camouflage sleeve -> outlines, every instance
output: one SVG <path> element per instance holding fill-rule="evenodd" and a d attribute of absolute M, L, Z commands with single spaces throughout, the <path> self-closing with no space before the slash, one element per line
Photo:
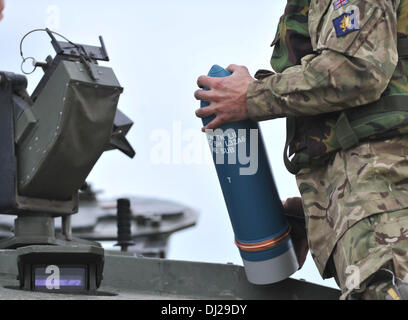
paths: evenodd
<path fill-rule="evenodd" d="M 312 1 L 311 11 L 309 15 L 309 27 L 313 48 L 316 53 L 305 56 L 300 65 L 288 68 L 282 73 L 275 74 L 262 80 L 253 82 L 248 89 L 247 98 L 247 106 L 250 119 L 259 121 L 289 116 L 301 116 L 322 114 L 366 104 L 378 100 L 386 88 L 396 67 L 398 61 L 397 42 L 397 8 L 400 0 L 373 0 L 369 1 L 361 0 L 350 0 L 347 5 L 338 10 L 334 9 L 331 1 Z M 331 4 L 326 14 L 324 8 L 319 8 L 324 2 L 326 7 L 328 2 Z"/>

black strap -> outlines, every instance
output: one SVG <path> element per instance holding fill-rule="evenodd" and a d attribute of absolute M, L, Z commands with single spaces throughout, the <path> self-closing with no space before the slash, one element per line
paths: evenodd
<path fill-rule="evenodd" d="M 283 156 L 285 165 L 288 171 L 293 174 L 297 174 L 298 173 L 300 169 L 295 163 L 290 160 L 288 154 L 289 148 L 295 137 L 296 131 L 296 118 L 294 117 L 287 117 L 287 124 L 286 122 L 287 130 L 287 137 L 284 150 L 284 154 Z"/>
<path fill-rule="evenodd" d="M 399 38 L 398 41 L 397 45 L 398 49 L 398 54 L 400 58 L 408 58 L 408 38 Z"/>

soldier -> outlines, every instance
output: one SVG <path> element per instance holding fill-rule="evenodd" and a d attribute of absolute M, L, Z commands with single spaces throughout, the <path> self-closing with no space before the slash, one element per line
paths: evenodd
<path fill-rule="evenodd" d="M 2 20 L 3 16 L 2 12 L 3 12 L 5 4 L 4 5 L 4 0 L 0 0 L 0 20 Z"/>
<path fill-rule="evenodd" d="M 198 82 L 199 88 L 208 87 L 210 91 L 198 90 L 195 94 L 196 99 L 211 102 L 209 107 L 197 110 L 196 115 L 202 118 L 216 115 L 215 119 L 202 130 L 213 129 L 226 123 L 248 119 L 259 121 L 287 117 L 287 141 L 285 149 L 285 163 L 289 171 L 295 174 L 302 199 L 289 199 L 284 203 L 287 210 L 297 214 L 305 212 L 308 244 L 315 262 L 323 278 L 335 278 L 343 293 L 342 299 L 408 299 L 408 60 L 408 0 L 289 0 L 273 43 L 275 47 L 271 63 L 276 73 L 259 71 L 253 80 L 246 67 L 234 65 L 227 67 L 233 76 L 225 78 L 199 77 Z M 307 247 L 300 239 L 295 247 L 301 265 L 304 261 Z"/>

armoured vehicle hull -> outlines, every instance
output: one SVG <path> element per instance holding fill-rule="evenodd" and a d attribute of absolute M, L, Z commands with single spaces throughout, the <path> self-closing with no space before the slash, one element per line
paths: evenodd
<path fill-rule="evenodd" d="M 106 251 L 104 272 L 102 284 L 95 295 L 78 295 L 43 293 L 19 290 L 19 282 L 16 278 L 18 274 L 17 265 L 17 256 L 14 250 L 0 252 L 0 299 L 5 300 L 144 300 L 181 300 L 185 299 L 200 300 L 338 300 L 341 293 L 337 290 L 293 279 L 288 279 L 273 285 L 261 286 L 256 286 L 249 283 L 242 266 L 190 262 L 186 261 L 176 261 L 161 259 L 137 258 L 133 254 L 114 251 Z"/>

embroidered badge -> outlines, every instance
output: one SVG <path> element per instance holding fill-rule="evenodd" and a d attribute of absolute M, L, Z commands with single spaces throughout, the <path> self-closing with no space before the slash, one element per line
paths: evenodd
<path fill-rule="evenodd" d="M 337 18 L 333 20 L 333 22 L 336 32 L 337 37 L 341 37 L 346 35 L 352 32 L 360 29 L 359 19 L 359 15 L 355 13 L 356 11 L 357 10 L 352 10 L 349 12 L 347 12 L 343 14 Z"/>
<path fill-rule="evenodd" d="M 336 10 L 340 8 L 349 3 L 349 0 L 336 0 L 334 3 L 334 9 Z"/>

